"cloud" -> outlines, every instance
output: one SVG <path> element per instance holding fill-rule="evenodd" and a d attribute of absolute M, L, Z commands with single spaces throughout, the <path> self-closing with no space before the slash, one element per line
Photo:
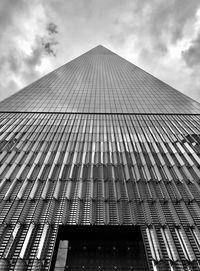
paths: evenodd
<path fill-rule="evenodd" d="M 58 33 L 58 28 L 56 24 L 52 22 L 50 22 L 47 26 L 46 28 L 49 34 L 50 35 Z"/>
<path fill-rule="evenodd" d="M 14 14 L 22 14 L 25 13 L 26 15 L 29 10 L 28 7 L 28 2 L 27 4 L 25 0 L 16 0 L 18 1 L 10 0 L 4 0 L 0 1 L 0 29 L 4 31 L 5 32 L 8 27 L 13 24 L 13 23 L 15 19 L 13 15 Z"/>
<path fill-rule="evenodd" d="M 61 30 L 61 43 L 67 41 L 70 47 L 72 42 L 75 47 L 83 46 L 84 48 L 86 43 L 88 47 L 101 43 L 108 44 L 122 51 L 128 42 L 130 45 L 130 40 L 135 41 L 132 45 L 132 50 L 137 49 L 138 53 L 142 53 L 143 49 L 150 54 L 154 53 L 160 55 L 167 54 L 169 45 L 175 44 L 184 37 L 186 28 L 192 26 L 195 20 L 196 12 L 200 6 L 200 2 L 196 0 L 172 0 L 168 1 L 154 0 L 150 1 L 144 0 L 139 0 L 133 1 L 127 0 L 123 1 L 115 0 L 95 0 L 80 1 L 76 0 L 72 1 L 55 0 L 51 0 L 45 7 L 58 23 Z M 66 48 L 63 45 L 61 50 Z"/>
<path fill-rule="evenodd" d="M 60 43 L 53 38 L 48 39 L 44 38 L 42 38 L 42 45 L 44 49 L 45 52 L 49 55 L 57 56 L 56 55 L 54 48 L 55 44 L 56 45 Z"/>
<path fill-rule="evenodd" d="M 152 0 L 154 1 L 134 1 L 133 8 L 130 7 L 126 16 L 130 20 L 123 20 L 124 17 L 122 13 L 118 22 L 118 25 L 123 25 L 121 33 L 125 41 L 130 35 L 134 39 L 133 50 L 136 50 L 141 60 L 146 60 L 146 56 L 151 59 L 155 56 L 160 58 L 169 53 L 170 46 L 175 45 L 187 35 L 187 29 L 192 27 L 196 20 L 196 13 L 200 5 L 200 1 L 193 0 L 188 2 L 187 0 L 165 1 Z M 145 57 L 142 57 L 144 53 Z"/>
<path fill-rule="evenodd" d="M 56 46 L 58 43 L 56 36 L 58 32 L 58 27 L 51 19 L 46 12 L 43 6 L 42 1 L 36 0 L 31 1 L 31 2 L 23 0 L 14 1 L 10 0 L 6 1 L 4 0 L 0 2 L 0 30 L 2 34 L 0 37 L 0 99 L 4 98 L 19 89 L 37 79 L 45 73 L 41 68 L 45 60 L 51 56 L 56 56 Z"/>
<path fill-rule="evenodd" d="M 58 27 L 55 23 L 51 22 L 47 25 L 46 29 L 48 32 L 48 36 L 46 36 L 42 37 L 41 42 L 42 40 L 42 45 L 45 51 L 48 55 L 51 55 L 56 56 L 56 53 L 54 49 L 54 46 L 58 45 L 59 43 L 55 38 L 55 34 L 59 33 L 58 32 Z"/>
<path fill-rule="evenodd" d="M 200 64 L 200 32 L 195 39 L 191 41 L 189 48 L 183 51 L 182 52 L 182 56 L 188 66 L 192 68 L 192 67 L 199 66 Z"/>

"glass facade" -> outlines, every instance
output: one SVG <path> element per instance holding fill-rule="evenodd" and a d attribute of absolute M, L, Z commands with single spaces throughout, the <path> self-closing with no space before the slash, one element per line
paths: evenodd
<path fill-rule="evenodd" d="M 98 46 L 27 87 L 21 91 L 0 103 L 0 270 L 49 270 L 59 230 L 62 225 L 97 226 L 136 226 L 140 227 L 147 257 L 149 270 L 157 271 L 164 270 L 200 270 L 200 113 L 200 105 L 152 76 L 103 47 Z M 90 248 L 96 244 L 89 243 Z M 111 242 L 110 247 L 116 246 Z"/>
<path fill-rule="evenodd" d="M 193 114 L 200 112 L 200 104 L 188 97 L 177 91 L 168 85 L 142 70 L 136 66 L 120 57 L 102 46 L 98 46 L 90 51 L 61 67 L 25 88 L 19 92 L 0 103 L 0 111 L 40 112 L 97 113 L 177 113 Z"/>

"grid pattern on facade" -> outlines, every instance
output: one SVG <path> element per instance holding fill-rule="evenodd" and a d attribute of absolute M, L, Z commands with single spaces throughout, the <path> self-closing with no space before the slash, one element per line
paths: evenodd
<path fill-rule="evenodd" d="M 0 103 L 0 111 L 43 112 L 58 112 L 111 113 L 182 113 L 191 114 L 200 113 L 200 104 L 186 96 L 127 61 L 102 46 L 98 46 L 90 51 L 61 67 L 25 88 L 19 92 Z"/>
<path fill-rule="evenodd" d="M 200 252 L 200 224 L 199 220 L 200 206 L 200 189 L 199 184 L 200 168 L 200 115 L 175 116 L 165 115 L 105 115 L 14 113 L 1 113 L 0 118 L 0 214 L 0 259 L 0 266 L 7 266 L 11 271 L 18 267 L 24 270 L 48 270 L 59 225 L 141 225 L 151 270 L 189 270 L 199 270 Z"/>

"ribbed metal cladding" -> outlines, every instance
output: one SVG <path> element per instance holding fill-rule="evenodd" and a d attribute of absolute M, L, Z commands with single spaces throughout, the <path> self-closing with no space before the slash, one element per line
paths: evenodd
<path fill-rule="evenodd" d="M 164 110 L 155 113 L 149 112 L 134 113 L 120 111 L 112 113 L 100 112 L 56 112 L 35 112 L 42 110 L 37 108 L 28 112 L 12 112 L 13 108 L 4 110 L 9 103 L 13 103 L 13 96 L 4 103 L 3 111 L 8 111 L 0 113 L 0 270 L 49 270 L 58 230 L 60 225 L 137 225 L 141 227 L 145 247 L 150 269 L 155 271 L 166 270 L 200 270 L 200 114 L 194 114 L 188 109 L 177 108 L 178 114 L 170 114 Z M 108 51 L 98 47 L 96 53 L 101 60 L 101 54 L 106 55 L 108 63 L 112 64 L 113 53 L 110 60 Z M 196 110 L 200 105 L 186 97 L 186 105 Z M 78 60 L 84 62 L 84 57 L 93 56 L 94 50 Z M 70 65 L 76 68 L 77 58 L 74 66 L 72 61 Z M 126 68 L 126 62 L 117 56 L 124 64 Z M 26 92 L 18 93 L 20 98 Z M 31 97 L 27 93 L 27 100 Z"/>

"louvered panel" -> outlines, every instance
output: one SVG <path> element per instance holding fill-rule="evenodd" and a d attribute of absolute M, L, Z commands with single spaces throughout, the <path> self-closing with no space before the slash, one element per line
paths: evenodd
<path fill-rule="evenodd" d="M 65 200 L 63 204 L 63 211 L 61 215 L 60 213 L 61 217 L 61 223 L 65 225 L 66 225 L 69 219 L 68 220 L 69 214 L 69 208 L 70 204 L 69 200 Z"/>
<path fill-rule="evenodd" d="M 22 223 L 28 223 L 32 222 L 34 217 L 34 213 L 36 209 L 36 207 L 38 203 L 38 201 L 32 201 L 28 200 L 24 202 L 24 206 L 22 211 L 19 217 L 19 222 Z"/>
<path fill-rule="evenodd" d="M 200 172 L 197 164 L 197 166 L 196 166 L 191 167 L 193 168 L 189 168 L 190 174 L 192 175 L 194 182 L 197 182 L 198 184 Z"/>
<path fill-rule="evenodd" d="M 132 201 L 130 204 L 131 210 L 131 214 L 134 222 L 135 220 L 137 224 L 141 225 L 145 224 L 145 220 L 143 212 L 142 204 L 135 201 Z"/>
<path fill-rule="evenodd" d="M 148 260 L 149 266 L 151 271 L 153 270 L 152 261 L 152 257 L 150 245 L 149 240 L 148 242 L 147 228 L 143 227 L 141 228 L 142 230 L 142 235 L 144 243 L 146 249 L 146 253 Z"/>
<path fill-rule="evenodd" d="M 19 190 L 21 186 L 21 182 L 19 180 L 15 179 L 16 180 L 13 180 L 8 189 L 4 197 L 5 200 L 13 199 L 11 200 L 15 199 L 16 196 L 19 191 Z"/>
<path fill-rule="evenodd" d="M 80 207 L 80 201 L 76 199 L 77 200 L 73 200 L 70 202 L 69 209 L 69 213 L 68 220 L 67 222 L 72 225 L 80 224 L 79 223 Z"/>
<path fill-rule="evenodd" d="M 112 201 L 108 202 L 106 200 L 105 205 L 105 223 L 107 224 L 114 225 L 118 225 L 120 222 L 122 218 L 119 213 L 118 208 L 118 203 L 116 201 Z"/>
<path fill-rule="evenodd" d="M 167 220 L 161 206 L 161 203 L 157 201 L 156 200 L 155 205 L 156 213 L 158 214 L 157 218 L 159 218 L 159 222 L 161 225 L 165 225 L 167 224 Z"/>
<path fill-rule="evenodd" d="M 180 202 L 175 204 L 174 203 L 174 207 L 179 218 L 181 223 L 186 224 L 192 224 L 192 220 L 190 223 L 190 217 L 187 217 L 186 213 L 183 207 L 182 206 L 182 202 Z"/>
<path fill-rule="evenodd" d="M 187 236 L 190 244 L 192 248 L 194 254 L 196 258 L 196 260 L 200 261 L 199 260 L 199 237 L 198 239 L 199 235 L 198 237 L 199 234 L 198 229 L 196 227 L 192 227 L 194 228 L 189 228 L 191 229 L 187 230 Z"/>
<path fill-rule="evenodd" d="M 39 243 L 36 256 L 38 258 L 36 259 L 43 260 L 45 257 L 45 246 L 47 246 L 47 241 L 49 236 L 50 228 L 48 224 L 44 224 L 42 232 Z"/>
<path fill-rule="evenodd" d="M 159 172 L 160 176 L 160 180 L 162 180 L 166 182 L 166 181 L 169 182 L 173 180 L 171 179 L 173 179 L 171 174 L 170 173 L 167 167 L 165 165 L 165 168 L 159 165 L 160 166 L 157 166 L 157 173 L 158 171 L 157 176 Z M 156 167 L 154 167 L 155 168 L 156 170 Z"/>
<path fill-rule="evenodd" d="M 3 199 L 6 193 L 10 186 L 11 182 L 10 180 L 3 179 L 0 184 L 0 199 Z"/>
<path fill-rule="evenodd" d="M 0 201 L 1 223 L 23 223 L 27 224 L 20 234 L 20 240 L 13 258 L 12 269 L 23 263 L 17 260 L 21 252 L 24 258 L 30 258 L 29 269 L 39 264 L 35 259 L 39 242 L 38 235 L 42 235 L 43 227 L 35 227 L 32 233 L 28 235 L 30 223 L 49 223 L 53 225 L 60 223 L 67 224 L 128 225 L 132 224 L 169 225 L 174 244 L 181 261 L 173 264 L 168 260 L 169 254 L 165 243 L 168 237 L 163 237 L 162 233 L 156 233 L 158 238 L 164 261 L 160 263 L 153 262 L 155 269 L 172 268 L 176 270 L 198 270 L 198 262 L 192 259 L 199 259 L 200 252 L 196 235 L 192 228 L 199 224 L 199 209 L 200 199 L 199 176 L 199 136 L 198 117 L 194 120 L 193 116 L 124 116 L 125 122 L 121 121 L 120 116 L 105 116 L 109 126 L 98 126 L 102 121 L 104 115 L 89 116 L 69 115 L 39 115 L 20 114 L 14 120 L 10 119 L 11 127 L 9 132 L 6 122 L 8 117 L 4 118 L 6 125 L 2 126 L 2 136 L 0 157 L 1 163 Z M 179 236 L 172 230 L 175 225 L 182 225 L 187 237 L 185 242 L 185 235 L 178 232 Z M 0 252 L 4 249 L 9 236 L 7 231 Z M 23 245 L 27 235 L 30 241 L 28 246 Z M 159 121 L 168 122 L 163 128 Z M 187 232 L 185 227 L 192 226 L 191 231 Z M 50 251 L 43 257 L 50 259 Z M 46 263 L 40 264 L 42 269 L 47 267 Z M 191 263 L 186 263 L 187 256 Z M 182 250 L 185 245 L 188 249 Z M 175 255 L 173 248 L 169 246 Z"/>
<path fill-rule="evenodd" d="M 176 201 L 177 200 L 181 198 L 177 198 L 177 194 L 175 193 L 173 184 L 171 183 L 167 183 L 166 181 L 165 186 L 166 189 L 168 194 L 172 201 Z"/>
<path fill-rule="evenodd" d="M 9 217 L 11 217 L 10 213 L 13 203 L 9 201 L 3 201 L 5 200 L 1 201 L 0 206 L 0 212 L 1 214 L 0 219 L 0 223 L 4 224 L 2 223 L 5 222 L 5 218 L 8 216 Z"/>
<path fill-rule="evenodd" d="M 149 193 L 151 196 L 153 200 L 159 199 L 160 200 L 164 199 L 163 198 L 163 196 L 158 186 L 158 183 L 156 181 L 152 181 L 147 184 L 148 186 Z"/>
<path fill-rule="evenodd" d="M 19 259 L 19 255 L 23 245 L 28 229 L 28 227 L 26 226 L 22 227 L 21 226 L 17 234 L 15 239 L 13 241 L 7 254 L 7 258 L 10 259 L 12 259 L 12 265 L 15 265 L 17 262 L 18 257 Z"/>
<path fill-rule="evenodd" d="M 65 182 L 60 180 L 58 180 L 55 185 L 55 189 L 53 193 L 53 196 L 56 200 L 63 197 L 64 196 L 64 192 Z"/>
<path fill-rule="evenodd" d="M 21 181 L 21 185 L 20 189 L 17 194 L 17 199 L 21 200 L 22 199 L 27 199 L 32 188 L 33 184 L 34 183 L 27 180 L 26 180 L 22 183 Z"/>
<path fill-rule="evenodd" d="M 152 199 L 152 195 L 147 183 L 144 181 L 139 181 L 137 184 L 139 189 L 139 193 L 141 197 L 141 199 Z"/>
<path fill-rule="evenodd" d="M 25 260 L 28 253 L 28 244 L 30 247 L 31 240 L 31 236 L 34 230 L 34 224 L 30 224 L 30 225 L 27 232 L 25 239 L 23 243 L 19 257 L 21 260 Z"/>
<path fill-rule="evenodd" d="M 190 183 L 190 185 L 189 183 L 187 187 L 189 188 L 189 189 L 194 198 L 198 201 L 200 201 L 200 189 L 199 185 L 194 183 L 195 184 Z"/>
<path fill-rule="evenodd" d="M 2 241 L 1 248 L 3 248 L 3 250 L 1 252 L 1 257 L 8 259 L 9 259 L 9 255 L 11 252 L 12 247 L 14 251 L 14 243 L 16 243 L 17 237 L 21 236 L 20 235 L 20 231 L 23 230 L 20 228 L 20 224 L 17 224 L 13 227 L 9 227 L 7 231 L 6 230 L 6 234 Z"/>
<path fill-rule="evenodd" d="M 92 202 L 87 200 L 85 200 L 81 202 L 81 211 L 80 224 L 86 225 L 90 225 L 92 222 Z"/>
<path fill-rule="evenodd" d="M 43 251 L 45 252 L 46 251 L 45 255 L 44 253 L 44 257 L 46 260 L 45 267 L 46 271 L 49 267 L 51 262 L 52 256 L 52 252 L 54 248 L 55 243 L 58 231 L 58 226 L 56 225 L 54 225 L 50 228 L 50 232 L 49 230 L 46 241 L 44 247 Z"/>
<path fill-rule="evenodd" d="M 188 205 L 187 207 L 196 225 L 200 224 L 199 223 L 199 218 L 200 208 L 198 204 L 196 203 L 198 202 L 193 202 L 189 204 Z"/>
<path fill-rule="evenodd" d="M 69 179 L 70 165 L 66 165 L 64 164 L 61 170 L 62 173 L 60 178 L 63 180 L 65 180 Z"/>
<path fill-rule="evenodd" d="M 59 212 L 61 205 L 60 206 L 60 201 L 55 200 L 51 200 L 49 206 L 47 214 L 46 213 L 47 219 L 47 223 L 51 224 L 55 223 L 56 225 L 59 221 L 59 217 L 60 213 Z"/>
<path fill-rule="evenodd" d="M 176 226 L 181 224 L 179 217 L 174 206 L 171 202 L 168 202 L 168 207 L 169 205 L 170 212 L 173 218 L 174 222 Z"/>
<path fill-rule="evenodd" d="M 142 202 L 141 206 L 142 206 L 143 213 L 145 221 L 145 224 L 150 225 L 152 225 L 153 221 L 153 217 L 151 216 L 151 212 L 150 207 L 147 201 L 143 201 L 145 202 Z"/>
<path fill-rule="evenodd" d="M 153 260 L 158 261 L 162 260 L 163 257 L 162 252 L 160 248 L 160 246 L 158 236 L 156 232 L 155 228 L 148 228 L 147 227 L 146 232 L 148 238 L 148 242 L 150 247 L 151 253 L 151 257 L 152 255 Z"/>
<path fill-rule="evenodd" d="M 130 206 L 128 202 L 129 201 L 121 201 L 117 203 L 118 207 L 118 214 L 120 219 L 119 220 L 120 224 L 123 225 L 131 225 L 132 223 L 132 218 L 131 213 Z"/>
<path fill-rule="evenodd" d="M 190 198 L 189 197 L 186 189 L 185 188 L 184 183 L 176 182 L 175 184 L 179 194 L 179 198 L 181 199 L 181 198 L 186 201 Z"/>
<path fill-rule="evenodd" d="M 168 228 L 161 228 L 161 233 L 164 241 L 165 247 L 167 251 L 169 259 L 174 262 L 177 262 L 175 261 L 179 260 L 178 252 L 177 252 L 175 244 L 170 231 Z"/>
<path fill-rule="evenodd" d="M 176 213 L 174 213 L 174 209 L 172 212 L 171 204 L 166 202 L 165 202 L 161 204 L 162 210 L 163 213 L 166 221 L 167 225 L 174 225 L 179 224 L 179 221 Z"/>
<path fill-rule="evenodd" d="M 45 223 L 47 219 L 48 210 L 51 202 L 49 201 L 39 200 L 38 202 L 37 200 L 37 204 L 34 214 L 33 221 L 36 223 Z"/>
<path fill-rule="evenodd" d="M 48 185 L 46 194 L 44 198 L 45 199 L 46 198 L 51 199 L 49 198 L 53 198 L 53 194 L 56 186 L 56 183 L 58 182 L 49 180 L 46 182 L 49 182 L 49 185 Z"/>
<path fill-rule="evenodd" d="M 198 252 L 200 248 L 200 238 L 199 229 L 196 227 L 192 227 L 194 228 L 190 229 L 190 232 L 193 237 L 194 240 L 197 248 L 198 248 Z M 196 254 L 199 262 L 199 254 L 197 251 Z"/>
<path fill-rule="evenodd" d="M 181 202 L 181 207 L 185 215 L 186 216 L 190 226 L 193 226 L 194 225 L 194 221 L 188 209 L 188 203 L 187 206 L 185 202 Z"/>
<path fill-rule="evenodd" d="M 9 154 L 6 150 L 1 150 L 0 159 L 0 161 L 1 167 Z"/>
<path fill-rule="evenodd" d="M 2 240 L 6 239 L 7 242 L 9 237 L 9 236 L 8 232 L 10 231 L 11 233 L 11 229 L 9 229 L 9 226 L 5 225 L 1 225 L 0 228 L 0 245 L 1 243 L 0 250 L 0 256 L 2 256 L 6 243 L 6 242 Z"/>
<path fill-rule="evenodd" d="M 7 171 L 8 173 L 11 167 L 12 166 L 5 163 L 1 166 L 0 171 L 0 179 L 6 179 L 6 177 Z"/>
<path fill-rule="evenodd" d="M 19 219 L 19 218 L 24 206 L 24 202 L 20 201 L 17 201 L 16 199 L 12 205 L 9 211 L 9 212 L 5 218 L 5 222 L 9 224 L 10 223 L 16 223 Z"/>
<path fill-rule="evenodd" d="M 104 201 L 100 200 L 96 201 L 95 201 L 93 205 L 93 220 L 95 224 L 100 225 L 104 225 L 105 223 L 105 206 Z"/>
<path fill-rule="evenodd" d="M 127 184 L 127 189 L 129 200 L 139 200 L 140 198 L 139 189 L 138 191 L 137 183 L 136 183 L 132 181 L 128 181 Z"/>
<path fill-rule="evenodd" d="M 70 179 L 69 181 L 65 181 L 66 184 L 65 185 L 66 187 L 65 194 L 64 194 L 66 199 L 71 199 L 72 196 L 74 192 L 75 186 L 75 182 L 72 182 Z"/>
<path fill-rule="evenodd" d="M 149 185 L 151 188 L 151 192 L 153 196 L 153 199 L 165 200 L 166 199 L 167 201 L 168 197 L 167 199 L 165 191 L 163 191 L 162 186 L 160 183 L 155 182 L 151 182 Z"/>
<path fill-rule="evenodd" d="M 180 229 L 175 229 L 176 234 L 178 238 L 180 244 L 185 258 L 189 261 L 192 261 L 196 259 L 195 255 L 192 249 L 191 244 L 190 244 L 185 231 L 183 228 L 178 228 Z"/>
<path fill-rule="evenodd" d="M 156 228 L 156 231 L 157 239 L 160 249 L 160 253 L 159 253 L 161 258 L 164 260 L 164 264 L 162 264 L 162 260 L 159 264 L 161 264 L 161 266 L 163 269 L 169 267 L 168 262 L 168 255 L 166 246 L 164 242 L 163 241 L 163 237 L 160 229 L 158 228 Z"/>
<path fill-rule="evenodd" d="M 87 181 L 89 180 L 85 181 L 87 180 L 83 181 L 82 186 L 82 190 L 81 197 L 84 199 L 88 199 L 86 200 L 93 198 L 93 181 Z"/>
<path fill-rule="evenodd" d="M 185 259 L 183 251 L 180 243 L 175 230 L 176 230 L 174 227 L 172 228 L 170 228 L 170 232 L 173 239 L 173 241 L 175 245 L 178 255 L 178 256 L 182 262 L 183 261 L 185 260 Z"/>
<path fill-rule="evenodd" d="M 34 199 L 40 199 L 42 193 L 45 186 L 45 181 L 36 180 L 36 182 L 34 182 L 34 184 L 31 188 L 29 195 L 29 198 L 33 200 Z"/>
<path fill-rule="evenodd" d="M 168 183 L 162 181 L 158 183 L 159 188 L 161 191 L 162 196 L 164 200 L 169 200 L 170 199 L 170 195 L 167 188 Z"/>
<path fill-rule="evenodd" d="M 149 205 L 150 213 L 152 220 L 152 224 L 155 225 L 159 224 L 163 224 L 165 223 L 164 218 L 162 214 L 162 212 L 158 212 L 156 201 L 154 201 L 148 204 Z"/>
<path fill-rule="evenodd" d="M 34 259 L 36 255 L 37 248 L 39 241 L 41 232 L 40 227 L 34 227 L 34 228 L 29 239 L 29 241 L 26 248 L 24 256 L 25 263 L 26 262 L 30 263 L 29 264 L 27 268 L 28 270 L 31 269 L 32 265 L 33 265 Z"/>

